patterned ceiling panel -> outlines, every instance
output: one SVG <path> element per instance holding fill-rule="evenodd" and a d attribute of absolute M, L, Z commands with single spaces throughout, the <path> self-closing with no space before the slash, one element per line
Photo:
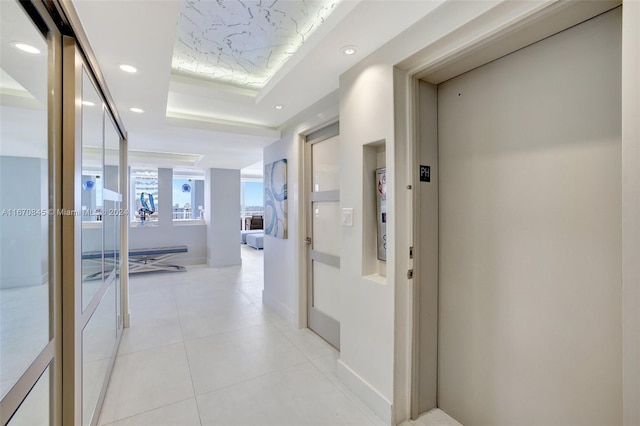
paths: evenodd
<path fill-rule="evenodd" d="M 173 72 L 182 73 L 210 79 L 218 82 L 256 89 L 261 89 L 278 70 L 305 42 L 335 9 L 340 0 L 186 0 L 182 5 L 174 48 L 172 64 Z"/>

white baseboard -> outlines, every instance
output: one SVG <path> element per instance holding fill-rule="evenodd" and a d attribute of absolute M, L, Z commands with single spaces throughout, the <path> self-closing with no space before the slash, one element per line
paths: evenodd
<path fill-rule="evenodd" d="M 340 360 L 337 360 L 337 373 L 338 377 L 347 387 L 353 393 L 381 419 L 386 425 L 393 425 L 393 416 L 392 403 L 385 397 L 381 394 L 366 381 Z"/>
<path fill-rule="evenodd" d="M 175 258 L 176 262 L 175 263 L 183 266 L 187 266 L 206 265 L 207 261 L 206 257 L 186 257 L 184 258 Z"/>
<path fill-rule="evenodd" d="M 281 316 L 290 323 L 295 324 L 295 312 L 292 310 L 278 299 L 270 295 L 263 289 L 262 295 L 263 303 L 265 304 Z"/>

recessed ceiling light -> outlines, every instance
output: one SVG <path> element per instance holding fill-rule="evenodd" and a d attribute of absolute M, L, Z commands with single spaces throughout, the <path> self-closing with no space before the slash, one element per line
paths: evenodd
<path fill-rule="evenodd" d="M 137 71 L 138 70 L 134 67 L 130 65 L 126 64 L 123 64 L 118 67 L 123 71 L 124 71 L 128 73 L 136 73 Z"/>
<path fill-rule="evenodd" d="M 278 110 L 284 109 L 283 108 L 283 106 L 281 105 L 275 105 L 275 109 Z"/>
<path fill-rule="evenodd" d="M 95 106 L 95 103 L 90 101 L 82 101 L 82 104 L 88 106 Z"/>
<path fill-rule="evenodd" d="M 353 54 L 357 53 L 357 47 L 352 45 L 348 46 L 345 46 L 341 49 L 342 53 L 346 54 L 347 55 L 355 55 Z"/>
<path fill-rule="evenodd" d="M 23 43 L 19 42 L 15 42 L 11 44 L 16 48 L 27 53 L 34 54 L 39 54 L 40 50 L 33 46 Z"/>
<path fill-rule="evenodd" d="M 131 107 L 133 108 L 130 108 L 130 111 L 137 113 L 143 113 L 144 111 L 143 109 L 135 107 Z"/>

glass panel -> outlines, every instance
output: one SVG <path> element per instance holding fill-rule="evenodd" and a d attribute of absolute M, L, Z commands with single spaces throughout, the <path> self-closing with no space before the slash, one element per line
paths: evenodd
<path fill-rule="evenodd" d="M 48 51 L 47 42 L 33 25 L 17 2 L 0 1 L 0 220 L 0 398 L 4 396 L 49 341 L 49 262 L 48 243 L 49 239 L 48 118 Z"/>
<path fill-rule="evenodd" d="M 313 261 L 313 307 L 321 311 L 334 319 L 339 320 L 339 302 L 340 298 L 339 289 L 339 269 L 332 266 L 321 263 L 317 261 Z"/>
<path fill-rule="evenodd" d="M 120 140 L 120 136 L 116 129 L 116 128 L 111 119 L 106 119 L 105 122 L 104 161 L 105 165 L 104 172 L 104 187 L 116 193 L 120 193 L 119 170 Z"/>
<path fill-rule="evenodd" d="M 336 256 L 340 256 L 340 203 L 337 201 L 329 202 L 316 202 L 312 203 L 313 213 L 313 233 L 312 237 L 313 245 L 313 249 L 320 252 Z"/>
<path fill-rule="evenodd" d="M 121 288 L 120 277 L 121 263 L 120 246 L 121 242 L 120 235 L 121 221 L 125 219 L 125 223 L 128 223 L 126 216 L 121 215 L 122 209 L 122 203 L 118 202 L 116 205 L 115 224 L 114 228 L 115 236 L 115 250 L 114 259 L 116 270 L 114 285 L 115 290 L 117 327 L 120 331 L 123 327 L 123 319 L 121 313 Z"/>
<path fill-rule="evenodd" d="M 42 375 L 38 380 L 7 425 L 8 426 L 43 426 L 51 424 L 50 419 L 50 367 L 47 367 Z"/>
<path fill-rule="evenodd" d="M 339 147 L 338 141 L 340 137 L 336 136 L 324 141 L 313 144 L 311 148 L 313 177 L 312 178 L 313 192 L 323 191 L 339 190 Z"/>
<path fill-rule="evenodd" d="M 82 185 L 81 193 L 82 207 L 82 251 L 83 255 L 82 268 L 82 275 L 83 279 L 82 292 L 83 310 L 85 309 L 99 288 L 103 278 L 103 262 L 102 258 L 103 244 L 103 216 L 104 208 L 103 197 L 104 173 L 103 164 L 104 160 L 103 145 L 103 113 L 102 102 L 85 70 L 83 70 L 82 101 Z"/>
<path fill-rule="evenodd" d="M 200 172 L 174 170 L 172 191 L 173 195 L 173 220 L 203 219 L 204 215 L 204 174 Z"/>
<path fill-rule="evenodd" d="M 109 277 L 110 273 L 115 269 L 116 265 L 117 245 L 116 246 L 119 218 L 116 214 L 119 204 L 119 203 L 111 200 L 105 199 L 104 204 L 105 211 L 103 216 L 104 238 L 104 259 L 103 266 L 105 278 Z"/>
<path fill-rule="evenodd" d="M 82 340 L 83 380 L 83 425 L 89 425 L 96 409 L 99 396 L 105 382 L 110 359 L 116 343 L 116 289 L 112 283 L 83 331 Z"/>
<path fill-rule="evenodd" d="M 116 290 L 116 300 L 120 301 L 120 284 L 119 280 L 120 260 L 120 224 L 121 220 L 127 221 L 128 212 L 121 209 L 122 204 L 121 201 L 111 201 L 111 209 L 105 212 L 109 217 L 109 221 L 104 223 L 105 231 L 105 268 L 110 270 L 116 268 L 115 286 Z M 119 170 L 120 172 L 120 145 L 121 141 L 119 132 L 110 117 L 105 122 L 105 177 L 104 182 L 105 188 L 117 194 L 121 194 Z M 120 303 L 116 303 L 118 320 L 120 320 Z M 107 252 L 112 249 L 111 255 Z M 108 268 L 107 265 L 113 265 Z"/>

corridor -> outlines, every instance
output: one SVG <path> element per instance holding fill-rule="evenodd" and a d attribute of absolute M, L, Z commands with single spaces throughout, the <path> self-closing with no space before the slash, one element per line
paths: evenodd
<path fill-rule="evenodd" d="M 243 266 L 213 269 L 203 266 L 189 267 L 186 273 L 173 273 L 132 275 L 130 279 L 131 328 L 125 329 L 101 414 L 100 425 L 181 425 L 380 425 L 380 420 L 348 391 L 336 376 L 334 367 L 339 353 L 307 329 L 297 330 L 262 304 L 262 252 L 243 245 L 242 250 Z"/>

